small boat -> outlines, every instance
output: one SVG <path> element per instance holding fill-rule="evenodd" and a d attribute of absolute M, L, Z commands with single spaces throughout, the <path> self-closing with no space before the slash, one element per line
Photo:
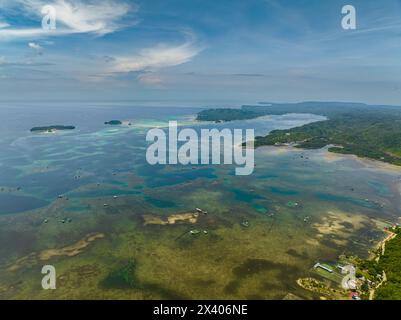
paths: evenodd
<path fill-rule="evenodd" d="M 198 230 L 192 230 L 191 229 L 190 234 L 195 235 L 199 234 L 201 232 Z"/>
<path fill-rule="evenodd" d="M 194 209 L 198 212 L 203 214 L 206 215 L 208 214 L 208 212 L 199 208 Z"/>

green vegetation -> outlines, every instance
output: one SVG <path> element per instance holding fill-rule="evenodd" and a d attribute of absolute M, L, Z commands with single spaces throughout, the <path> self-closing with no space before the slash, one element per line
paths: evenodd
<path fill-rule="evenodd" d="M 336 287 L 332 287 L 328 285 L 327 281 L 320 281 L 314 278 L 304 278 L 302 279 L 298 279 L 297 281 L 298 285 L 305 289 L 313 292 L 325 297 L 326 299 L 333 300 L 342 300 L 346 298 L 347 296 L 347 291 Z"/>
<path fill-rule="evenodd" d="M 248 111 L 240 109 L 208 109 L 210 110 L 205 110 L 198 113 L 197 120 L 200 121 L 209 121 L 220 122 L 227 121 L 242 120 L 253 119 L 264 115 L 264 112 L 252 111 Z"/>
<path fill-rule="evenodd" d="M 71 126 L 55 125 L 51 125 L 53 126 L 49 126 L 35 127 L 30 130 L 32 132 L 51 132 L 55 130 L 74 130 L 75 128 L 75 126 Z"/>
<path fill-rule="evenodd" d="M 379 267 L 383 269 L 386 274 L 387 280 L 381 287 L 377 289 L 375 299 L 380 300 L 401 300 L 401 239 L 400 235 L 401 233 L 401 229 L 397 227 L 396 232 L 398 236 L 391 240 L 386 244 L 386 249 L 384 255 L 380 259 L 379 263 Z"/>
<path fill-rule="evenodd" d="M 112 120 L 107 122 L 103 123 L 106 125 L 120 125 L 123 123 L 119 120 Z"/>
<path fill-rule="evenodd" d="M 298 148 L 312 149 L 316 149 L 331 145 L 328 151 L 345 154 L 353 154 L 359 156 L 383 161 L 394 164 L 401 165 L 401 118 L 395 118 L 389 115 L 373 114 L 354 114 L 339 116 L 333 119 L 326 121 L 309 124 L 301 127 L 288 130 L 278 130 L 271 132 L 267 137 L 256 137 L 255 146 L 272 145 L 277 145 L 289 143 L 294 143 Z"/>
<path fill-rule="evenodd" d="M 401 300 L 401 238 L 398 234 L 401 234 L 401 228 L 395 227 L 390 230 L 398 235 L 385 243 L 385 253 L 383 255 L 381 247 L 376 250 L 374 259 L 364 260 L 357 257 L 348 257 L 357 267 L 356 278 L 365 280 L 360 283 L 360 293 L 362 298 L 368 299 L 372 289 L 375 289 L 375 293 L 373 297 L 376 300 Z"/>
<path fill-rule="evenodd" d="M 359 268 L 356 274 L 357 276 L 361 277 L 365 277 L 365 278 L 370 280 L 371 281 L 376 281 L 378 277 L 381 277 L 383 273 L 383 269 L 381 265 L 374 260 L 365 260 L 359 259 L 358 264 L 358 268 Z"/>
<path fill-rule="evenodd" d="M 272 104 L 268 106 L 261 105 L 253 106 L 243 106 L 241 110 L 231 109 L 231 120 L 238 120 L 243 116 L 256 118 L 262 115 L 280 115 L 290 113 L 306 113 L 326 116 L 328 120 L 313 123 L 287 130 L 276 130 L 264 137 L 256 137 L 255 146 L 291 144 L 299 148 L 314 149 L 330 146 L 329 151 L 344 154 L 350 154 L 378 160 L 397 165 L 401 165 L 401 108 L 392 106 L 369 105 L 350 103 L 305 102 L 296 104 Z M 202 111 L 199 117 L 205 120 L 215 121 L 229 119 L 230 109 L 213 109 Z"/>

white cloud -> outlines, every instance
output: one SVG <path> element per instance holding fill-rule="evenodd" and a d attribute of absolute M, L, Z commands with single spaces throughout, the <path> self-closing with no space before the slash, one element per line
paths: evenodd
<path fill-rule="evenodd" d="M 28 46 L 33 49 L 36 50 L 40 50 L 44 49 L 38 44 L 33 42 L 31 42 L 27 44 L 29 45 Z"/>
<path fill-rule="evenodd" d="M 138 6 L 115 0 L 101 0 L 95 1 L 93 0 L 85 2 L 78 0 L 57 0 L 51 4 L 56 9 L 56 16 L 57 30 L 43 30 L 41 27 L 41 21 L 43 17 L 41 13 L 42 7 L 50 3 L 44 0 L 17 0 L 8 6 L 15 7 L 14 10 L 20 10 L 22 14 L 38 18 L 38 28 L 16 28 L 0 29 L 0 39 L 7 40 L 18 38 L 37 38 L 54 35 L 55 36 L 78 33 L 90 33 L 98 35 L 102 35 L 114 32 L 125 26 L 122 21 L 123 17 L 130 13 L 137 11 Z"/>
<path fill-rule="evenodd" d="M 138 80 L 142 83 L 146 85 L 158 85 L 162 83 L 163 82 L 161 78 L 157 75 L 151 74 L 143 74 L 139 76 L 138 75 Z"/>
<path fill-rule="evenodd" d="M 0 29 L 6 28 L 9 27 L 9 24 L 5 22 L 0 21 Z"/>
<path fill-rule="evenodd" d="M 163 68 L 175 66 L 188 62 L 202 50 L 192 44 L 192 42 L 187 42 L 178 46 L 171 46 L 159 45 L 155 47 L 141 50 L 138 55 L 130 57 L 119 57 L 115 58 L 115 61 L 112 72 L 124 72 L 147 71 L 157 70 Z"/>

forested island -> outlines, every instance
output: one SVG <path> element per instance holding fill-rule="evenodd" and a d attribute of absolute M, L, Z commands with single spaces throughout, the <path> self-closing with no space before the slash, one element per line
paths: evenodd
<path fill-rule="evenodd" d="M 49 126 L 34 127 L 29 131 L 34 132 L 50 132 L 66 130 L 74 130 L 75 126 L 54 125 L 53 125 Z"/>
<path fill-rule="evenodd" d="M 107 122 L 103 123 L 106 125 L 122 125 L 122 121 L 118 120 L 112 120 Z"/>
<path fill-rule="evenodd" d="M 241 109 L 232 109 L 226 108 L 224 109 L 210 109 L 202 111 L 197 115 L 197 120 L 200 121 L 229 122 L 228 121 L 240 120 L 244 120 L 253 119 L 265 115 L 263 112 L 255 111 L 249 111 Z"/>
<path fill-rule="evenodd" d="M 358 103 L 324 102 L 305 102 L 292 104 L 263 104 L 252 106 L 244 106 L 240 109 L 211 109 L 202 111 L 198 115 L 198 120 L 209 121 L 229 121 L 255 118 L 267 115 L 281 115 L 291 113 L 306 113 L 326 116 L 328 120 L 313 123 L 287 130 L 276 130 L 263 137 L 256 137 L 255 146 L 276 145 L 290 144 L 299 148 L 318 149 L 329 145 L 329 151 L 344 154 L 351 154 L 362 157 L 378 160 L 397 165 L 401 165 L 401 107 L 380 105 L 369 105 Z"/>

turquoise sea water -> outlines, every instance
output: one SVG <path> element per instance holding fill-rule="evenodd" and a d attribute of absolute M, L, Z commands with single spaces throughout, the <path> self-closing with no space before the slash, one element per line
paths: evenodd
<path fill-rule="evenodd" d="M 366 255 L 370 246 L 381 237 L 380 229 L 375 228 L 376 221 L 398 221 L 400 207 L 399 180 L 401 173 L 398 169 L 385 169 L 347 157 L 331 158 L 325 149 L 312 151 L 267 147 L 256 150 L 254 174 L 242 177 L 234 175 L 234 166 L 190 165 L 149 166 L 145 159 L 146 146 L 145 135 L 150 128 L 167 126 L 169 120 L 176 120 L 182 127 L 205 128 L 254 128 L 257 135 L 267 134 L 271 130 L 288 128 L 325 119 L 317 115 L 289 115 L 264 117 L 260 119 L 219 124 L 198 123 L 193 120 L 198 108 L 76 104 L 70 105 L 1 106 L 0 114 L 3 124 L 0 129 L 0 240 L 10 245 L 0 248 L 0 289 L 15 282 L 18 274 L 7 271 L 10 266 L 31 253 L 70 245 L 91 232 L 102 232 L 107 239 L 73 258 L 59 257 L 53 262 L 59 264 L 66 276 L 77 266 L 102 266 L 88 285 L 88 290 L 77 291 L 77 297 L 94 298 L 104 297 L 105 292 L 97 286 L 105 270 L 134 257 L 138 265 L 138 277 L 148 284 L 131 291 L 107 291 L 110 297 L 147 298 L 169 298 L 168 292 L 191 298 L 279 298 L 290 292 L 303 296 L 294 284 L 297 277 L 305 275 L 316 259 L 333 259 L 343 251 Z M 142 216 L 151 214 L 166 217 L 173 214 L 193 211 L 197 206 L 210 212 L 197 226 L 183 225 L 168 227 L 143 225 Z M 41 296 L 33 284 L 36 264 L 23 261 L 18 277 L 26 277 L 26 282 L 3 294 L 7 297 Z M 77 130 L 48 134 L 31 134 L 30 127 L 54 124 L 75 125 Z M 186 235 L 191 228 L 208 229 L 207 237 L 190 238 Z M 133 125 L 107 126 L 103 123 L 112 119 L 120 119 Z M 199 274 L 184 267 L 192 263 L 200 268 Z M 276 274 L 283 266 L 290 268 L 286 276 Z M 60 290 L 62 299 L 74 293 Z M 70 218 L 72 223 L 59 223 L 62 218 Z M 156 265 L 170 275 L 159 274 Z M 250 224 L 244 228 L 244 221 Z"/>
<path fill-rule="evenodd" d="M 178 120 L 179 125 L 192 125 L 196 127 L 214 127 L 210 125 L 195 123 L 192 119 L 199 110 L 191 108 L 151 107 L 78 106 L 68 107 L 17 106 L 0 108 L 0 116 L 6 126 L 2 127 L 0 145 L 2 151 L 0 155 L 0 184 L 3 188 L 0 210 L 0 214 L 12 213 L 34 209 L 51 201 L 60 194 L 68 194 L 72 197 L 90 197 L 125 194 L 129 195 L 134 192 L 127 189 L 122 180 L 124 173 L 129 172 L 140 175 L 148 187 L 159 187 L 177 184 L 200 178 L 216 179 L 214 168 L 204 167 L 193 170 L 176 170 L 169 174 L 162 173 L 165 168 L 148 166 L 145 159 L 146 142 L 145 137 L 146 131 L 154 126 L 167 125 L 169 120 Z M 230 128 L 256 128 L 256 134 L 263 134 L 273 129 L 290 127 L 298 124 L 302 124 L 319 117 L 301 115 L 303 116 L 284 116 L 272 117 L 268 119 L 229 123 L 223 126 Z M 31 127 L 51 124 L 71 124 L 78 128 L 73 131 L 59 132 L 55 134 L 33 134 L 28 131 Z M 103 124 L 106 120 L 115 118 L 130 121 L 133 126 L 110 127 Z M 96 190 L 81 192 L 77 188 L 95 183 L 107 184 L 111 189 L 100 188 Z"/>

